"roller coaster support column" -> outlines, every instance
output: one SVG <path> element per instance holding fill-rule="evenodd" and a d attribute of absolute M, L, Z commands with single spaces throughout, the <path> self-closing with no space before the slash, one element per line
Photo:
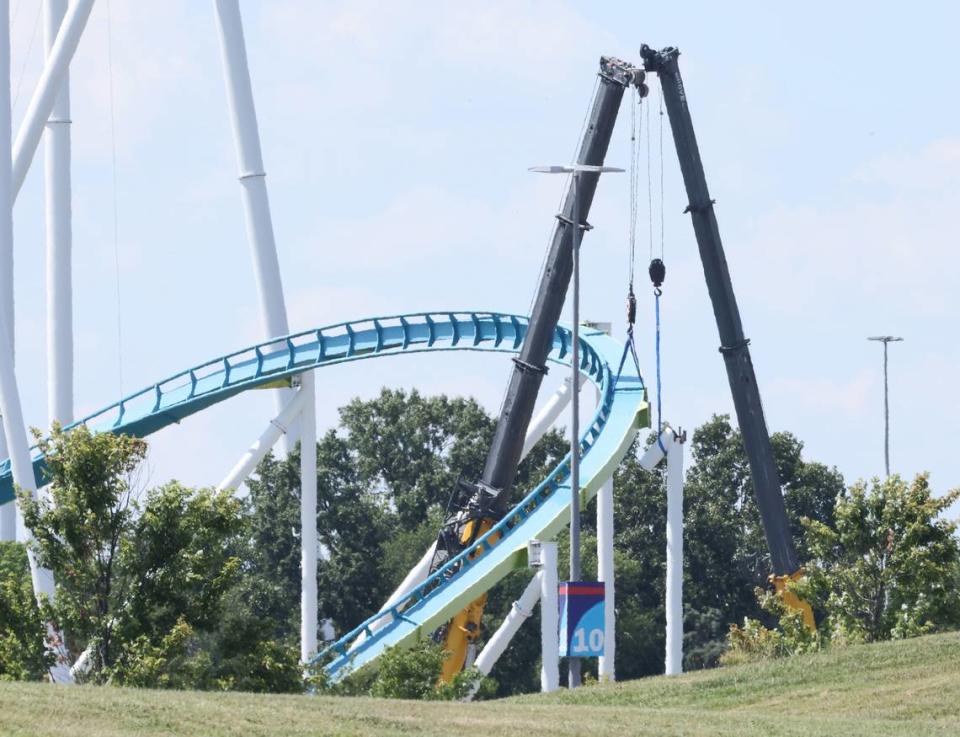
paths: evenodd
<path fill-rule="evenodd" d="M 261 304 L 261 317 L 267 338 L 286 335 L 289 331 L 267 189 L 257 121 L 238 0 L 214 0 L 227 86 L 228 103 L 234 132 L 248 233 L 253 256 L 255 277 Z M 302 445 L 311 445 L 301 455 L 301 496 L 302 596 L 301 647 L 310 653 L 316 649 L 316 632 L 317 602 L 315 577 L 317 549 L 315 522 L 316 511 L 315 496 L 316 473 L 315 426 L 301 437 Z M 314 386 L 313 379 L 303 376 L 301 388 L 308 395 L 306 403 L 312 413 Z M 291 396 L 290 390 L 278 390 L 276 400 L 277 411 L 281 411 Z M 287 452 L 291 449 L 288 436 L 285 443 Z M 311 504 L 310 487 L 314 490 Z"/>
<path fill-rule="evenodd" d="M 0 322 L 3 326 L 0 332 L 0 370 L 12 377 L 12 385 L 4 387 L 6 391 L 0 398 L 0 417 L 6 425 L 6 406 L 14 397 L 19 405 L 19 395 L 14 372 L 14 307 L 13 248 L 11 162 L 9 154 L 11 135 L 9 1 L 5 0 L 0 3 L 0 80 L 0 172 Z M 16 507 L 14 502 L 0 506 L 0 541 L 12 541 L 16 539 Z M 5 429 L 0 426 L 0 456 L 6 458 L 9 454 Z M 7 396 L 12 391 L 13 397 Z"/>
<path fill-rule="evenodd" d="M 557 543 L 550 541 L 542 541 L 541 547 L 540 593 L 541 609 L 541 647 L 542 651 L 541 678 L 541 692 L 551 692 L 559 689 L 559 635 L 558 576 Z"/>
<path fill-rule="evenodd" d="M 303 409 L 300 414 L 300 426 L 301 518 L 301 661 L 305 663 L 317 652 L 318 628 L 318 596 L 317 573 L 318 542 L 317 529 L 317 441 L 314 374 L 309 371 L 300 375 L 301 385 L 299 391 L 305 397 Z"/>
<path fill-rule="evenodd" d="M 270 421 L 269 425 L 217 487 L 218 490 L 231 489 L 237 489 L 245 481 L 280 438 L 288 432 L 288 428 L 304 407 L 306 394 L 299 390 L 288 403 L 277 417 Z"/>
<path fill-rule="evenodd" d="M 614 532 L 614 520 L 613 475 L 598 490 L 596 516 L 597 536 L 598 580 L 604 583 L 604 654 L 598 658 L 598 680 L 615 682 L 616 626 L 615 603 Z M 609 322 L 589 324 L 610 334 L 612 326 Z M 597 393 L 597 402 L 602 401 L 598 388 Z"/>
<path fill-rule="evenodd" d="M 13 355 L 6 347 L 12 344 L 11 324 L 13 316 L 7 300 L 0 300 L 0 366 L 0 413 L 9 450 L 14 480 L 26 493 L 36 494 L 36 487 L 26 430 L 15 373 Z M 0 252 L 12 252 L 13 236 L 12 210 L 14 197 L 13 193 L 11 147 L 10 50 L 9 0 L 0 0 Z M 47 643 L 49 648 L 57 654 L 57 661 L 50 671 L 51 677 L 57 682 L 71 682 L 65 647 L 59 633 L 52 623 L 48 623 Z M 34 592 L 37 597 L 46 596 L 52 600 L 55 594 L 54 580 L 51 571 L 39 567 L 32 551 L 27 551 Z"/>
<path fill-rule="evenodd" d="M 48 417 L 49 426 L 55 421 L 65 426 L 73 422 L 72 235 L 71 212 L 71 158 L 69 72 L 65 71 L 45 133 L 45 201 L 47 256 L 46 272 L 47 306 Z M 51 53 L 67 7 L 67 0 L 44 0 L 45 28 L 45 41 L 48 57 Z"/>
<path fill-rule="evenodd" d="M 689 203 L 686 211 L 690 213 L 721 342 L 720 352 L 723 356 L 749 466 L 774 573 L 779 577 L 796 575 L 800 568 L 799 560 L 794 547 L 749 349 L 749 342 L 745 337 L 714 210 L 697 144 L 687 98 L 678 64 L 679 51 L 671 47 L 658 52 L 645 46 L 641 50 L 646 70 L 656 72 L 659 76 Z"/>
<path fill-rule="evenodd" d="M 673 675 L 682 673 L 683 615 L 682 592 L 683 570 L 683 446 L 686 440 L 686 433 L 673 431 L 669 426 L 665 426 L 657 440 L 647 450 L 638 463 L 646 470 L 651 472 L 663 459 L 667 458 L 667 523 L 666 536 L 667 540 L 666 563 L 666 642 L 665 675 Z"/>
<path fill-rule="evenodd" d="M 268 195 L 258 127 L 238 0 L 214 0 L 226 80 L 228 102 L 234 135 L 248 236 L 250 243 L 259 298 L 262 327 L 266 338 L 285 335 L 289 332 L 288 323 Z M 276 397 L 276 407 L 279 414 L 292 395 L 291 391 L 279 390 Z M 287 444 L 287 451 L 292 445 L 292 441 Z"/>
<path fill-rule="evenodd" d="M 95 0 L 75 0 L 68 7 L 54 42 L 49 50 L 46 61 L 35 91 L 26 111 L 13 148 L 13 183 L 14 201 L 20 191 L 49 118 L 53 111 L 68 71 L 69 65 L 76 50 Z"/>

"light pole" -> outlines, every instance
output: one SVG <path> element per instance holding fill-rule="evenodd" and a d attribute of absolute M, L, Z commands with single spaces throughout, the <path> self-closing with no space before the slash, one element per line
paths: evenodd
<path fill-rule="evenodd" d="M 868 337 L 868 340 L 883 343 L 883 362 L 884 384 L 884 415 L 885 429 L 884 440 L 885 466 L 886 476 L 889 477 L 890 473 L 889 432 L 889 400 L 888 377 L 888 344 L 892 342 L 903 342 L 903 337 L 888 336 L 876 336 Z"/>
<path fill-rule="evenodd" d="M 579 351 L 579 253 L 582 231 L 587 225 L 582 221 L 578 196 L 580 175 L 586 173 L 625 172 L 622 168 L 595 165 L 575 164 L 567 166 L 541 166 L 529 168 L 532 172 L 554 174 L 572 174 L 573 181 L 572 234 L 572 284 L 573 288 L 572 305 L 572 374 L 571 385 L 573 392 L 571 404 L 571 472 L 570 535 L 570 581 L 579 581 L 581 577 L 580 544 L 580 493 L 579 476 L 580 444 L 578 379 L 580 359 Z M 580 686 L 580 658 L 569 657 L 568 688 Z"/>

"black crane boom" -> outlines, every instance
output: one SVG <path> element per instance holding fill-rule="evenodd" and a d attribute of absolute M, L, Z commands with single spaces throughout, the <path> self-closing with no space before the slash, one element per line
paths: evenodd
<path fill-rule="evenodd" d="M 713 206 L 708 189 L 678 62 L 679 50 L 669 47 L 657 52 L 645 45 L 640 49 L 646 71 L 657 73 L 660 79 L 679 162 L 689 201 L 688 205 L 720 337 L 720 350 L 725 363 L 738 421 L 749 462 L 754 488 L 774 571 L 777 576 L 792 576 L 801 568 L 792 539 L 748 343 L 745 337 Z"/>
<path fill-rule="evenodd" d="M 546 363 L 571 278 L 572 268 L 573 224 L 578 222 L 584 229 L 600 173 L 585 172 L 580 174 L 577 199 L 580 212 L 574 213 L 573 182 L 566 196 L 557 221 L 522 348 L 514 366 L 480 484 L 496 497 L 493 510 L 502 514 L 507 508 L 525 437 L 546 368 Z M 630 83 L 642 83 L 642 72 L 631 65 L 611 57 L 602 57 L 600 64 L 600 82 L 577 158 L 577 164 L 603 165 L 624 92 Z"/>

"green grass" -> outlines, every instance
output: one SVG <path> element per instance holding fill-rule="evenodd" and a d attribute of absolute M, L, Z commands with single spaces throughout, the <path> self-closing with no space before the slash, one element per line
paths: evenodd
<path fill-rule="evenodd" d="M 605 735 L 819 737 L 960 735 L 960 632 L 899 642 L 855 647 L 824 654 L 695 673 L 671 679 L 660 677 L 543 696 L 533 695 L 495 702 L 468 704 L 404 702 L 370 699 L 169 692 L 87 687 L 66 688 L 39 684 L 0 684 L 0 735 L 55 735 L 63 737 L 98 735 L 189 736 L 248 735 L 468 735 L 472 737 L 512 734 L 534 737 L 541 735 Z"/>

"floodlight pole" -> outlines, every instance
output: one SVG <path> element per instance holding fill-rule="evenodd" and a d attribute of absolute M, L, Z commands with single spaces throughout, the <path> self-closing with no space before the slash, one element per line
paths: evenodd
<path fill-rule="evenodd" d="M 570 166 L 549 166 L 531 167 L 530 172 L 572 175 L 573 222 L 572 245 L 572 320 L 571 384 L 578 387 L 580 367 L 579 332 L 579 294 L 580 290 L 579 265 L 579 253 L 583 230 L 590 227 L 582 217 L 578 193 L 581 173 L 605 173 L 624 172 L 622 168 L 594 165 L 575 164 Z M 581 577 L 580 532 L 580 486 L 579 482 L 580 446 L 579 398 L 575 395 L 571 405 L 571 429 L 570 433 L 571 455 L 570 548 L 569 581 L 579 581 Z M 581 664 L 579 658 L 571 657 L 568 661 L 568 687 L 572 688 L 581 685 Z"/>
<path fill-rule="evenodd" d="M 888 344 L 892 342 L 903 342 L 903 337 L 888 336 L 876 336 L 868 337 L 868 340 L 883 343 L 883 363 L 884 385 L 884 443 L 885 473 L 888 478 L 890 475 L 890 462 L 889 441 L 890 435 L 889 424 L 889 398 L 888 375 Z"/>

